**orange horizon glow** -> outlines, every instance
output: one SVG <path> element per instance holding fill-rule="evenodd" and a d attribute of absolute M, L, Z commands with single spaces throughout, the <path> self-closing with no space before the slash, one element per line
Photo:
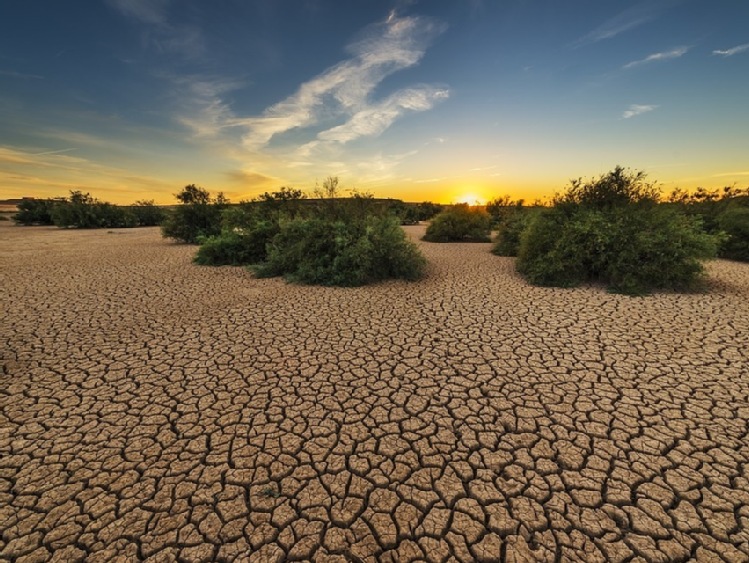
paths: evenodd
<path fill-rule="evenodd" d="M 283 186 L 296 187 L 312 198 L 317 181 L 302 183 L 273 178 L 258 183 L 251 188 L 244 188 L 210 174 L 205 177 L 189 178 L 170 177 L 159 179 L 143 176 L 130 176 L 131 184 L 109 177 L 96 179 L 82 178 L 73 183 L 67 178 L 51 178 L 47 181 L 36 175 L 33 182 L 25 182 L 21 185 L 13 185 L 12 179 L 0 173 L 0 181 L 4 185 L 0 195 L 0 200 L 28 197 L 41 198 L 67 197 L 71 191 L 77 190 L 89 193 L 99 200 L 121 205 L 128 205 L 140 200 L 152 200 L 159 205 L 173 205 L 177 203 L 175 196 L 185 185 L 195 183 L 215 195 L 222 192 L 234 203 L 255 198 L 265 192 L 272 192 Z M 569 178 L 524 178 L 519 175 L 515 177 L 503 177 L 501 182 L 493 178 L 482 179 L 475 177 L 466 180 L 432 181 L 416 181 L 365 183 L 350 182 L 346 176 L 340 176 L 342 195 L 347 195 L 351 189 L 370 194 L 377 198 L 394 199 L 415 203 L 427 201 L 442 204 L 466 203 L 484 205 L 499 197 L 508 196 L 515 200 L 522 199 L 529 205 L 536 200 L 547 200 L 557 193 L 564 191 L 569 184 Z M 648 180 L 655 182 L 665 196 L 677 187 L 690 193 L 700 187 L 710 190 L 720 189 L 726 186 L 746 187 L 749 183 L 749 172 L 739 172 L 735 174 L 700 174 L 683 180 L 658 178 L 655 173 L 648 173 Z M 584 180 L 597 177 L 607 169 L 593 174 L 581 175 Z"/>

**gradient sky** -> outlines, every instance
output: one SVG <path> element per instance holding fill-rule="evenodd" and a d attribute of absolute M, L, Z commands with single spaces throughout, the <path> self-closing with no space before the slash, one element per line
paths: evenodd
<path fill-rule="evenodd" d="M 170 204 L 181 187 L 191 182 L 238 200 L 286 185 L 308 190 L 329 175 L 338 175 L 344 187 L 412 201 L 483 200 L 505 194 L 531 199 L 561 190 L 570 178 L 598 176 L 618 164 L 645 172 L 665 189 L 749 185 L 749 0 L 432 0 L 410 1 L 361 0 L 4 0 L 0 5 L 0 198 L 66 195 L 73 188 L 119 204 L 146 198 Z"/>

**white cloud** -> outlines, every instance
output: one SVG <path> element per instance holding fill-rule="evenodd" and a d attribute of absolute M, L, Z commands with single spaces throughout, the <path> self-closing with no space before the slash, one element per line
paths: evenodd
<path fill-rule="evenodd" d="M 317 135 L 318 139 L 325 141 L 332 141 L 340 143 L 345 143 L 364 136 L 372 136 L 379 135 L 389 127 L 393 122 L 407 111 L 424 111 L 432 108 L 436 102 L 449 96 L 448 90 L 425 86 L 424 87 L 404 89 L 397 92 L 380 102 L 366 107 L 357 112 L 345 123 L 322 132 Z"/>
<path fill-rule="evenodd" d="M 671 60 L 682 56 L 689 51 L 689 47 L 684 46 L 668 51 L 654 53 L 640 60 L 633 61 L 624 65 L 623 68 L 626 69 L 653 62 Z"/>
<path fill-rule="evenodd" d="M 654 19 L 658 16 L 659 11 L 663 9 L 663 5 L 648 0 L 627 9 L 606 21 L 575 42 L 574 46 L 577 47 L 613 38 L 620 34 L 640 26 Z"/>
<path fill-rule="evenodd" d="M 749 43 L 739 45 L 726 50 L 712 50 L 713 55 L 720 55 L 725 57 L 729 57 L 749 50 Z"/>
<path fill-rule="evenodd" d="M 628 119 L 654 110 L 659 106 L 655 105 L 645 105 L 633 104 L 623 113 L 622 118 L 624 119 Z"/>
<path fill-rule="evenodd" d="M 421 60 L 430 41 L 444 30 L 444 26 L 429 19 L 417 17 L 397 18 L 391 14 L 386 23 L 371 26 L 358 41 L 347 47 L 352 57 L 337 64 L 316 77 L 302 84 L 294 94 L 266 109 L 260 117 L 235 118 L 228 125 L 245 127 L 247 131 L 243 138 L 244 146 L 255 151 L 264 146 L 275 136 L 290 130 L 315 125 L 322 115 L 331 116 L 351 115 L 351 120 L 335 133 L 329 136 L 344 136 L 344 129 L 353 135 L 353 131 L 359 129 L 365 135 L 363 119 L 355 116 L 368 114 L 379 121 L 370 131 L 381 132 L 393 121 L 386 116 L 393 108 L 386 108 L 388 100 L 370 106 L 369 97 L 380 82 L 394 72 L 413 66 Z M 405 109 L 428 109 L 423 101 L 430 90 L 423 90 L 420 97 L 416 88 L 392 95 L 399 99 Z M 347 142 L 342 138 L 337 138 L 341 142 Z"/>

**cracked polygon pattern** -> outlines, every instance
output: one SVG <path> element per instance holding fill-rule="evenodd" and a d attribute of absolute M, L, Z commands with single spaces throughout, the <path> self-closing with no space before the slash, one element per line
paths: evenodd
<path fill-rule="evenodd" d="M 392 282 L 352 289 L 294 286 L 277 279 L 257 280 L 241 268 L 203 268 L 190 263 L 195 248 L 162 241 L 157 230 L 80 231 L 2 226 L 0 252 L 2 367 L 0 394 L 0 558 L 18 561 L 498 561 L 749 561 L 749 265 L 720 261 L 710 262 L 711 292 L 701 295 L 658 294 L 643 298 L 612 295 L 597 287 L 565 290 L 529 287 L 514 271 L 512 259 L 493 257 L 487 244 L 419 244 L 429 261 L 428 278 L 416 283 Z M 406 232 L 417 239 L 424 227 L 409 227 Z"/>

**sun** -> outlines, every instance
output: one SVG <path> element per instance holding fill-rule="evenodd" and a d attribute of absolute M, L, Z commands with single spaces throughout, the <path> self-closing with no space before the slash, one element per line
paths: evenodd
<path fill-rule="evenodd" d="M 456 198 L 456 203 L 462 204 L 475 205 L 483 205 L 484 201 L 482 197 L 479 196 L 474 193 L 464 193 Z"/>

